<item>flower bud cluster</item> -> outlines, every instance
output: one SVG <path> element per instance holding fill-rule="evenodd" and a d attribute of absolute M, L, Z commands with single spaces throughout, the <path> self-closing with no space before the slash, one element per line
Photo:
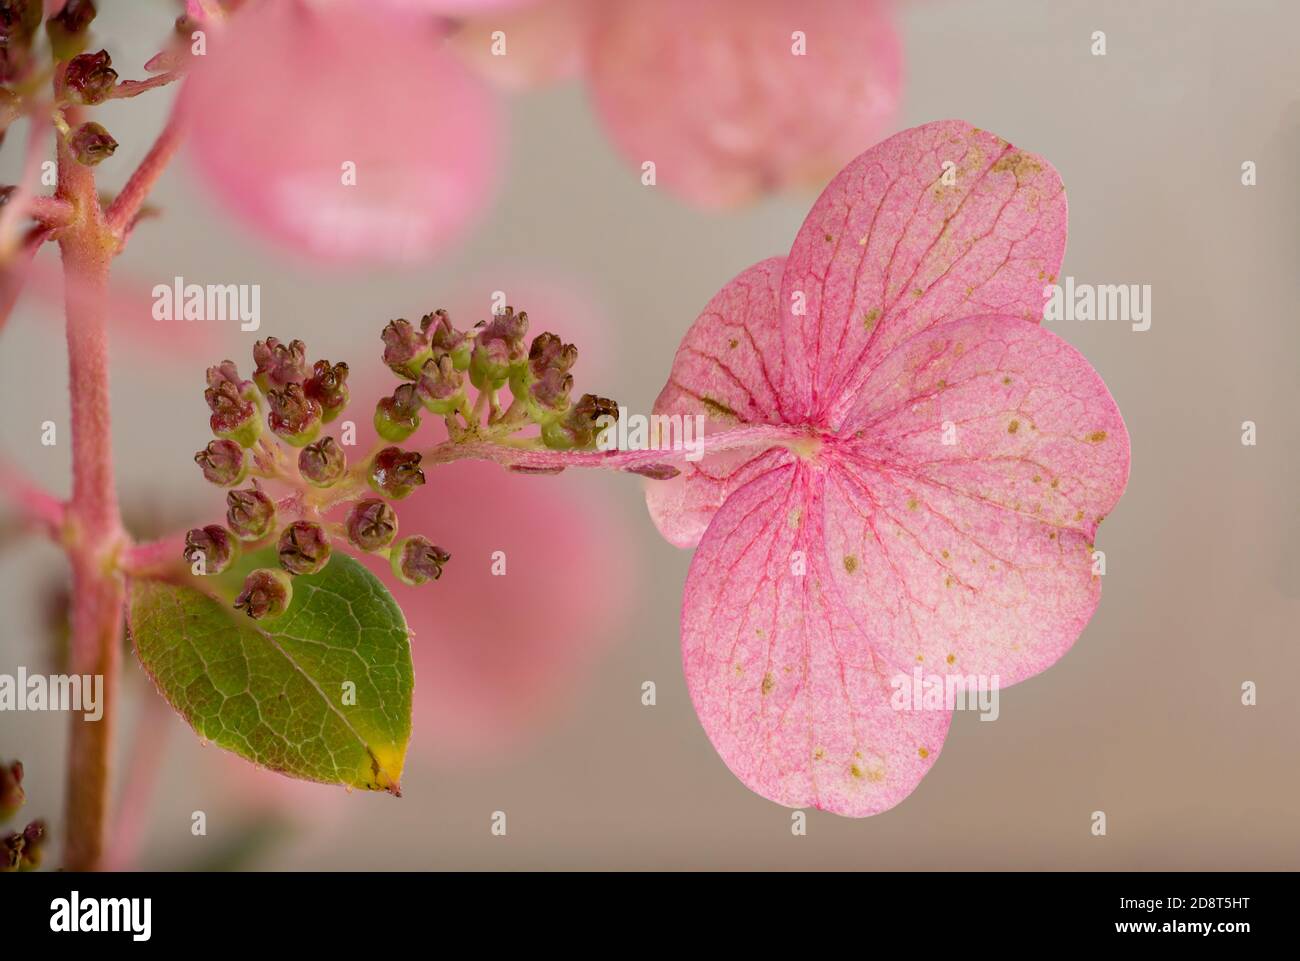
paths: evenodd
<path fill-rule="evenodd" d="M 272 337 L 254 344 L 252 380 L 245 380 L 230 359 L 208 369 L 205 395 L 215 439 L 193 457 L 207 480 L 227 489 L 225 522 L 188 531 L 182 555 L 195 575 L 217 575 L 231 568 L 243 549 L 274 546 L 278 565 L 249 572 L 234 605 L 253 619 L 279 617 L 291 607 L 294 577 L 316 575 L 328 565 L 332 552 L 331 530 L 359 552 L 387 554 L 398 577 L 410 585 L 437 579 L 451 555 L 422 537 L 409 537 L 397 543 L 398 519 L 390 501 L 404 498 L 426 482 L 419 452 L 386 446 L 351 474 L 343 447 L 322 429 L 349 404 L 348 365 L 320 359 L 308 367 L 306 345 L 298 339 L 285 343 Z M 391 322 L 383 333 L 385 362 L 405 380 L 376 406 L 375 426 L 385 441 L 402 442 L 418 427 L 421 410 L 429 406 L 422 383 L 437 403 L 460 391 L 447 410 L 460 409 L 465 398 L 460 376 L 470 363 L 471 338 L 452 329 L 444 311 L 425 316 L 418 330 L 404 320 Z M 336 524 L 299 517 L 310 489 L 332 487 L 347 484 L 332 503 L 351 503 L 344 523 Z M 299 493 L 277 506 L 258 478 L 274 478 L 298 486 Z M 363 478 L 380 497 L 357 497 L 351 485 L 361 486 Z M 296 454 L 297 478 L 293 477 L 280 443 Z M 438 383 L 434 372 L 444 367 L 455 388 Z"/>

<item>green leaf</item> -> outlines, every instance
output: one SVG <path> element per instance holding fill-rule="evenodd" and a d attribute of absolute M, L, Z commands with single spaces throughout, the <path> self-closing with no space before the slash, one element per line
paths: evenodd
<path fill-rule="evenodd" d="M 282 616 L 253 621 L 231 606 L 237 584 L 227 578 L 190 578 L 183 583 L 141 580 L 131 585 L 129 623 L 137 656 L 165 698 L 203 738 L 266 767 L 298 778 L 398 793 L 410 730 L 413 678 L 408 629 L 401 610 L 382 583 L 352 558 L 336 552 L 323 572 L 294 578 L 291 604 Z M 349 682 L 355 686 L 355 699 L 345 695 Z M 261 566 L 275 564 L 270 553 Z"/>

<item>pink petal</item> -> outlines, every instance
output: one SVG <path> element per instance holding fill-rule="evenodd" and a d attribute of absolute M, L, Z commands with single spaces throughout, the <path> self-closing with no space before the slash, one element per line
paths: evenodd
<path fill-rule="evenodd" d="M 658 182 L 694 204 L 711 208 L 739 204 L 776 188 L 820 184 L 881 135 L 893 113 L 900 86 L 900 47 L 885 4 L 869 0 L 820 0 L 816 3 L 769 0 L 630 0 L 599 4 L 588 62 L 595 105 L 619 151 L 638 169 L 644 161 L 656 162 Z M 806 55 L 793 54 L 795 30 L 806 36 Z"/>
<path fill-rule="evenodd" d="M 951 717 L 944 710 L 902 711 L 892 707 L 889 665 L 875 659 L 864 637 L 830 591 L 822 524 L 824 473 L 785 453 L 781 460 L 734 492 L 716 515 L 692 560 L 683 603 L 682 634 L 684 671 L 700 722 L 726 764 L 746 786 L 764 797 L 789 807 L 816 807 L 856 818 L 881 813 L 908 796 L 937 758 Z M 800 576 L 793 566 L 801 553 L 807 568 Z"/>
<path fill-rule="evenodd" d="M 653 413 L 667 415 L 706 415 L 706 436 L 744 424 L 780 423 L 781 346 L 779 340 L 779 294 L 784 258 L 772 258 L 747 269 L 727 284 L 709 303 L 686 334 L 676 354 L 669 379 L 655 403 Z M 662 535 L 677 547 L 695 547 L 713 515 L 730 493 L 768 465 L 765 446 L 736 450 L 680 465 L 683 473 L 668 481 L 651 481 L 646 484 L 647 506 Z"/>
<path fill-rule="evenodd" d="M 906 672 L 918 665 L 942 673 L 997 675 L 1004 686 L 1046 670 L 1074 644 L 1099 600 L 1100 578 L 1093 573 L 1092 549 L 1098 523 L 1117 503 L 1129 474 L 1129 439 L 1120 412 L 1097 373 L 1075 349 L 1049 330 L 1011 317 L 985 316 L 933 326 L 900 343 L 869 375 L 849 419 L 855 436 L 826 449 L 826 459 L 839 464 L 827 486 L 825 511 L 829 568 L 845 607 L 881 657 Z"/>
<path fill-rule="evenodd" d="M 438 24 L 382 15 L 354 2 L 307 8 L 297 4 L 247 5 L 210 44 L 209 51 L 187 80 L 182 96 L 193 123 L 191 158 L 223 202 L 259 233 L 310 259 L 332 263 L 418 262 L 456 241 L 483 212 L 498 178 L 502 118 L 498 102 L 446 49 Z M 344 184 L 344 163 L 355 163 L 355 185 Z"/>
<path fill-rule="evenodd" d="M 1059 175 L 1045 160 L 960 121 L 942 121 L 904 131 L 863 153 L 832 181 L 806 218 L 788 258 L 781 299 L 786 312 L 787 407 L 824 426 L 838 426 L 875 364 L 904 339 L 943 321 L 988 313 L 1006 314 L 1036 323 L 1042 319 L 1043 285 L 1053 282 L 1062 261 L 1066 235 L 1066 201 Z M 955 183 L 946 184 L 944 162 L 951 162 Z M 792 313 L 795 304 L 806 297 L 806 313 Z"/>

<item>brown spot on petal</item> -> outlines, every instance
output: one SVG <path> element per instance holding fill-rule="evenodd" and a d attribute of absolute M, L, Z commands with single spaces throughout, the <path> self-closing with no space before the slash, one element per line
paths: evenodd
<path fill-rule="evenodd" d="M 1015 434 L 1018 430 L 1020 426 L 1020 422 L 1017 420 L 1012 420 L 1009 424 L 1007 430 L 1008 434 Z"/>
<path fill-rule="evenodd" d="M 846 555 L 843 559 L 843 564 L 847 573 L 851 574 L 856 571 L 858 564 L 857 558 L 853 555 Z"/>
<path fill-rule="evenodd" d="M 765 674 L 762 682 L 761 689 L 762 694 L 765 696 L 773 690 L 776 684 L 774 676 L 770 672 Z"/>
<path fill-rule="evenodd" d="M 1105 440 L 1107 436 L 1106 430 L 1098 430 L 1091 433 L 1087 436 L 1087 440 L 1092 443 L 1099 443 Z"/>

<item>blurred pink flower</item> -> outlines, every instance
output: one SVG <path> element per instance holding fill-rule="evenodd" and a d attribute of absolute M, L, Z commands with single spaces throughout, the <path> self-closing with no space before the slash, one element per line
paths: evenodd
<path fill-rule="evenodd" d="M 191 123 L 191 156 L 199 173 L 213 186 L 219 197 L 256 231 L 309 258 L 330 263 L 418 262 L 459 239 L 487 205 L 498 179 L 503 126 L 500 103 L 455 57 L 446 52 L 440 25 L 381 15 L 365 4 L 350 0 L 321 6 L 269 3 L 243 8 L 209 44 L 209 51 L 185 82 L 181 106 Z"/>
<path fill-rule="evenodd" d="M 589 46 L 589 79 L 596 108 L 618 149 L 634 166 L 655 162 L 657 182 L 697 206 L 719 208 L 746 202 L 761 194 L 793 186 L 819 186 L 888 130 L 899 97 L 901 52 L 887 3 L 882 0 L 822 0 L 812 3 L 779 0 L 624 0 L 592 5 L 593 26 Z"/>
<path fill-rule="evenodd" d="M 385 581 L 403 609 L 411 629 L 416 678 L 412 746 L 416 751 L 441 760 L 469 760 L 505 750 L 539 731 L 572 700 L 600 651 L 619 635 L 636 570 L 627 527 L 598 478 L 523 476 L 489 463 L 464 462 L 436 467 L 425 487 L 397 506 L 401 533 L 423 533 L 453 556 L 440 581 L 412 589 L 395 581 L 385 560 L 369 560 L 368 565 Z M 492 575 L 494 557 L 505 561 L 505 576 Z"/>

